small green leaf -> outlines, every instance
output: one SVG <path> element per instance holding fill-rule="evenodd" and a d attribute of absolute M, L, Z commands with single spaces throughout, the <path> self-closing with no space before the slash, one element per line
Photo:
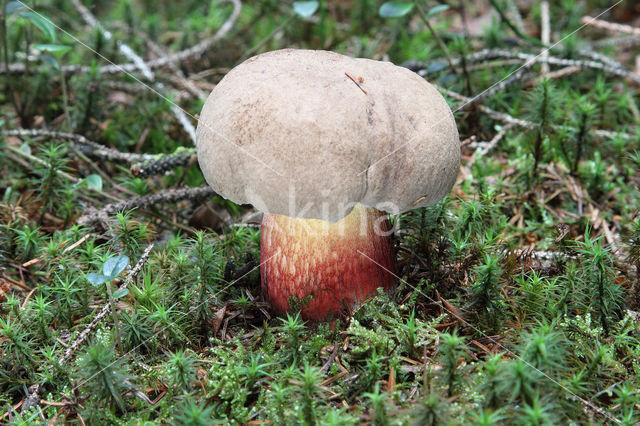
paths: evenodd
<path fill-rule="evenodd" d="M 19 13 L 20 16 L 28 20 L 48 37 L 50 41 L 56 42 L 56 38 L 55 27 L 52 21 L 40 14 L 33 11 L 24 11 Z"/>
<path fill-rule="evenodd" d="M 387 2 L 381 5 L 379 9 L 379 13 L 381 17 L 388 18 L 398 18 L 406 15 L 412 10 L 414 6 L 414 2 L 404 2 L 390 1 L 392 2 Z"/>
<path fill-rule="evenodd" d="M 307 18 L 313 15 L 317 10 L 319 6 L 319 1 L 297 1 L 293 3 L 293 9 L 295 13 L 301 17 Z"/>
<path fill-rule="evenodd" d="M 130 291 L 126 288 L 122 289 L 120 289 L 116 291 L 115 291 L 113 295 L 114 299 L 118 299 L 123 297 L 127 295 L 129 292 Z"/>
<path fill-rule="evenodd" d="M 115 278 L 128 266 L 129 262 L 129 258 L 126 256 L 117 256 L 109 259 L 104 263 L 103 268 L 103 274 L 111 279 Z"/>
<path fill-rule="evenodd" d="M 450 7 L 449 5 L 445 4 L 441 4 L 430 9 L 427 13 L 427 17 L 431 17 L 441 12 L 448 10 Z"/>
<path fill-rule="evenodd" d="M 34 47 L 39 50 L 44 51 L 51 53 L 56 54 L 60 56 L 72 49 L 71 48 L 71 46 L 64 45 L 50 44 L 35 44 Z"/>
<path fill-rule="evenodd" d="M 42 61 L 48 64 L 55 69 L 59 71 L 60 69 L 59 63 L 56 58 L 50 55 L 42 54 L 38 56 Z"/>
<path fill-rule="evenodd" d="M 102 177 L 96 174 L 91 174 L 82 180 L 85 181 L 89 187 L 97 191 L 101 191 L 103 186 Z"/>
<path fill-rule="evenodd" d="M 25 7 L 24 3 L 20 1 L 11 1 L 6 4 L 6 5 L 5 9 L 6 15 L 10 15 L 14 13 L 16 11 Z"/>
<path fill-rule="evenodd" d="M 89 282 L 94 286 L 98 286 L 110 280 L 110 277 L 102 275 L 103 274 L 93 273 L 88 273 L 86 277 Z"/>
<path fill-rule="evenodd" d="M 31 155 L 32 151 L 30 147 L 27 142 L 25 142 L 19 147 L 20 151 L 21 151 L 26 154 Z"/>

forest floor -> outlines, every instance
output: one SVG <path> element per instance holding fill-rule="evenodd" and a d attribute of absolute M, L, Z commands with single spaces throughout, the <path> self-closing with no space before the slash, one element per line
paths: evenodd
<path fill-rule="evenodd" d="M 275 423 L 280 424 L 637 424 L 640 420 L 640 172 L 640 11 L 636 2 L 502 0 L 389 2 L 367 0 L 158 2 L 131 0 L 84 5 L 80 0 L 23 3 L 3 0 L 0 37 L 0 423 L 147 424 Z M 436 205 L 393 217 L 398 225 L 394 238 L 399 277 L 395 293 L 381 294 L 330 324 L 306 324 L 295 311 L 279 318 L 260 297 L 260 218 L 251 206 L 239 206 L 215 194 L 205 183 L 194 152 L 196 118 L 208 94 L 230 69 L 254 54 L 287 47 L 331 50 L 351 56 L 393 61 L 418 73 L 437 87 L 453 109 L 460 134 L 463 164 L 451 195 Z"/>

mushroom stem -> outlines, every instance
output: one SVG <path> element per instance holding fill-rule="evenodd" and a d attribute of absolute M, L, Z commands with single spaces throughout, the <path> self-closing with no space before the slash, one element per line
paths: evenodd
<path fill-rule="evenodd" d="M 349 312 L 354 306 L 375 295 L 378 287 L 388 291 L 394 287 L 395 258 L 390 237 L 391 227 L 387 215 L 373 208 L 368 208 L 357 204 L 349 215 L 334 223 L 317 219 L 303 219 L 274 214 L 264 214 L 261 238 L 261 277 L 263 294 L 278 314 L 289 311 L 289 298 L 294 297 L 300 300 L 311 297 L 301 308 L 303 318 L 314 321 L 322 321 L 336 317 L 345 312 Z"/>

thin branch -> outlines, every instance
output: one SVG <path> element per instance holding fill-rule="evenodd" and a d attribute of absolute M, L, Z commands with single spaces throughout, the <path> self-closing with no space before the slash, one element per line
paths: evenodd
<path fill-rule="evenodd" d="M 518 59 L 524 62 L 533 61 L 537 63 L 545 61 L 550 64 L 564 67 L 573 66 L 604 71 L 619 77 L 627 78 L 640 86 L 640 75 L 619 66 L 613 66 L 608 63 L 604 63 L 597 60 L 588 60 L 568 59 L 550 56 L 544 60 L 540 55 L 529 54 L 517 51 L 502 49 L 484 49 L 469 55 L 465 56 L 465 60 L 472 63 L 489 61 L 497 59 Z M 408 61 L 402 65 L 415 71 L 422 71 L 421 75 L 426 75 L 427 64 L 416 61 Z M 452 61 L 456 64 L 461 62 L 461 58 L 456 58 Z M 587 54 L 585 50 L 584 54 Z"/>
<path fill-rule="evenodd" d="M 142 162 L 135 164 L 131 167 L 131 171 L 134 176 L 143 178 L 153 175 L 160 175 L 165 173 L 178 167 L 187 165 L 194 160 L 196 153 L 195 149 L 178 148 L 175 152 L 167 154 L 163 154 Z"/>
<path fill-rule="evenodd" d="M 165 78 L 181 86 L 193 96 L 200 99 L 206 99 L 208 93 L 196 86 L 194 82 L 186 77 L 176 62 L 168 62 L 168 68 L 176 75 L 170 75 Z M 167 56 L 166 51 L 159 45 L 146 33 L 137 29 L 122 25 L 128 31 L 134 30 L 135 34 L 142 38 L 153 52 L 159 57 Z"/>
<path fill-rule="evenodd" d="M 99 210 L 91 212 L 80 217 L 76 222 L 82 224 L 93 225 L 99 222 L 107 220 L 109 214 L 136 208 L 144 208 L 161 203 L 173 203 L 184 200 L 191 199 L 203 199 L 213 196 L 215 193 L 208 185 L 195 188 L 184 188 L 167 190 L 151 195 L 135 197 L 123 202 L 108 204 Z"/>
<path fill-rule="evenodd" d="M 597 28 L 603 29 L 610 32 L 623 33 L 632 35 L 636 36 L 640 36 L 640 28 L 633 27 L 628 25 L 610 22 L 589 16 L 583 16 L 581 19 L 581 23 L 585 25 L 591 26 Z"/>
<path fill-rule="evenodd" d="M 491 140 L 485 143 L 478 143 L 477 148 L 482 147 L 481 149 L 476 151 L 470 159 L 465 166 L 470 170 L 475 162 L 480 158 L 484 156 L 496 146 L 503 138 L 509 130 L 510 130 L 515 126 L 512 124 L 506 124 Z"/>
<path fill-rule="evenodd" d="M 606 55 L 596 51 L 588 49 L 581 49 L 578 53 L 583 56 L 591 60 L 598 61 L 613 68 L 624 69 L 624 65 L 618 61 Z"/>
<path fill-rule="evenodd" d="M 541 41 L 543 45 L 548 46 L 550 43 L 550 18 L 549 3 L 547 0 L 543 0 L 540 5 L 541 25 Z M 543 48 L 541 55 L 542 60 L 541 71 L 541 75 L 546 75 L 549 71 L 549 66 L 547 61 L 549 54 L 549 49 Z"/>
<path fill-rule="evenodd" d="M 63 139 L 77 144 L 80 152 L 90 157 L 110 161 L 124 163 L 139 163 L 149 161 L 155 159 L 157 155 L 147 154 L 124 153 L 104 146 L 88 139 L 82 135 L 64 132 L 53 131 L 44 129 L 26 129 L 21 128 L 17 129 L 0 131 L 0 135 L 5 136 L 30 137 L 30 138 L 43 137 L 47 137 L 55 139 Z"/>

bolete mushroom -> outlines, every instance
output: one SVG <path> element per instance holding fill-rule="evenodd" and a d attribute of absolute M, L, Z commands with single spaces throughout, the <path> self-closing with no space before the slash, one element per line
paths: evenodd
<path fill-rule="evenodd" d="M 375 294 L 378 286 L 390 291 L 394 285 L 395 258 L 390 236 L 391 230 L 387 213 L 399 213 L 435 203 L 449 192 L 457 175 L 460 158 L 458 133 L 452 112 L 436 89 L 415 73 L 387 62 L 352 58 L 328 51 L 284 49 L 255 56 L 232 69 L 215 87 L 202 109 L 197 130 L 197 147 L 199 163 L 206 180 L 217 193 L 237 203 L 250 203 L 264 212 L 261 240 L 261 275 L 263 295 L 277 313 L 287 312 L 293 297 L 307 302 L 301 308 L 303 318 L 320 321 L 335 317 Z"/>

